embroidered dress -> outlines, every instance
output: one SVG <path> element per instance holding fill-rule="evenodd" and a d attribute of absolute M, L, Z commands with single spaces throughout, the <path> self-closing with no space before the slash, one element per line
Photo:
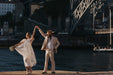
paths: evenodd
<path fill-rule="evenodd" d="M 34 67 L 32 66 L 36 65 L 36 59 L 35 54 L 33 50 L 31 41 L 30 40 L 32 39 L 26 39 L 28 40 L 24 39 L 20 42 L 25 42 L 15 48 L 17 52 L 23 56 L 24 63 L 25 67 L 30 67 L 28 66 Z"/>

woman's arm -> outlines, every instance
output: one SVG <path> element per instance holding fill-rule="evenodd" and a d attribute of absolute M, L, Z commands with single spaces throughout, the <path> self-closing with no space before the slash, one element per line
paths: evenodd
<path fill-rule="evenodd" d="M 33 42 L 35 33 L 36 28 L 35 26 L 31 37 L 31 44 Z"/>
<path fill-rule="evenodd" d="M 14 45 L 15 47 L 20 45 L 25 42 L 19 42 L 19 43 Z"/>
<path fill-rule="evenodd" d="M 31 37 L 33 40 L 34 38 L 36 27 L 34 27 L 33 33 Z"/>
<path fill-rule="evenodd" d="M 23 40 L 19 42 L 19 43 L 14 45 L 15 47 L 20 45 L 25 42 L 26 39 L 23 39 Z"/>

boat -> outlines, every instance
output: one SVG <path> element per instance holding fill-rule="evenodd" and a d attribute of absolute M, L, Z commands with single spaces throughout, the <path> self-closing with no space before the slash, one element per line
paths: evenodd
<path fill-rule="evenodd" d="M 113 51 L 113 48 L 111 47 L 112 45 L 112 38 L 111 25 L 111 9 L 109 9 L 109 10 L 110 22 L 109 20 L 110 24 L 109 22 L 110 26 L 109 30 L 110 38 L 110 47 L 103 47 L 97 46 L 99 47 L 94 46 L 93 51 Z"/>
<path fill-rule="evenodd" d="M 100 48 L 94 47 L 93 51 L 113 51 L 113 48 Z"/>

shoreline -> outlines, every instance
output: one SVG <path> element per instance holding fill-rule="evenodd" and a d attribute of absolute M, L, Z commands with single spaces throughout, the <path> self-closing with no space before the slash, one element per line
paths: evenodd
<path fill-rule="evenodd" d="M 79 44 L 75 43 L 77 44 L 65 44 L 67 45 L 63 44 L 60 44 L 59 48 L 57 49 L 93 49 L 93 45 L 83 44 Z M 21 40 L 8 40 L 4 41 L 0 41 L 0 48 L 10 48 L 8 47 L 12 46 L 20 41 Z M 32 48 L 37 48 L 37 46 L 40 50 L 41 47 L 43 42 L 41 41 L 42 42 L 38 41 L 34 41 L 36 42 L 33 42 L 32 46 L 34 47 Z M 37 44 L 37 42 L 38 42 L 38 43 Z"/>
<path fill-rule="evenodd" d="M 82 37 L 75 37 L 67 35 L 56 35 L 56 37 L 58 37 L 60 44 L 59 49 L 92 49 L 94 44 L 89 42 Z M 14 37 L 11 38 L 10 36 L 10 39 L 4 40 L 0 40 L 0 47 L 9 47 L 15 44 L 16 44 L 22 40 L 21 38 L 19 39 L 18 39 Z M 33 45 L 32 43 L 33 47 L 37 47 L 37 45 L 40 49 L 43 43 L 44 39 L 44 37 L 43 39 L 40 35 L 37 40 L 36 38 L 34 42 L 33 40 Z M 5 36 L 3 36 L 0 38 L 3 39 L 5 38 Z M 7 37 L 8 39 L 8 36 L 6 36 Z"/>
<path fill-rule="evenodd" d="M 65 46 L 61 46 L 57 49 L 80 49 L 78 50 L 83 49 L 93 49 L 93 47 L 91 46 L 72 46 L 74 47 L 70 46 L 72 47 Z M 41 46 L 39 45 L 37 46 L 33 46 L 34 49 L 38 48 L 36 49 L 41 49 Z M 3 48 L 9 48 L 11 46 L 0 46 L 1 50 Z"/>

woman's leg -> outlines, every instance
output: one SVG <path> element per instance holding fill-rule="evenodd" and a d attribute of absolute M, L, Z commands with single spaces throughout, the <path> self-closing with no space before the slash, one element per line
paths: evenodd
<path fill-rule="evenodd" d="M 32 69 L 30 65 L 29 68 L 29 69 L 32 74 Z"/>
<path fill-rule="evenodd" d="M 25 67 L 27 72 L 29 72 L 29 68 L 27 67 Z"/>
<path fill-rule="evenodd" d="M 29 66 L 29 59 L 28 58 L 24 58 L 24 64 L 27 72 L 30 72 L 31 70 L 31 68 Z"/>
<path fill-rule="evenodd" d="M 24 67 L 26 68 L 26 74 L 29 74 L 29 68 L 28 67 Z"/>

